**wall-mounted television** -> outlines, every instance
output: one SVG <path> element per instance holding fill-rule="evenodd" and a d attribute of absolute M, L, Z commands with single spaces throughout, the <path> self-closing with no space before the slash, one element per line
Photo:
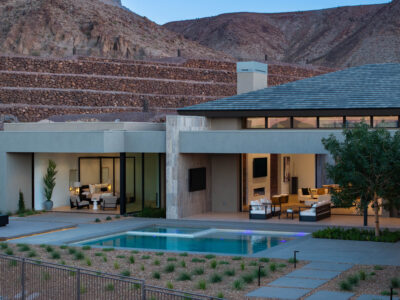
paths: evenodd
<path fill-rule="evenodd" d="M 267 170 L 268 162 L 266 157 L 264 158 L 254 158 L 253 161 L 253 178 L 255 178 L 266 177 L 268 174 Z"/>
<path fill-rule="evenodd" d="M 206 168 L 196 168 L 194 169 L 189 169 L 189 192 L 199 191 L 207 189 L 206 188 Z"/>

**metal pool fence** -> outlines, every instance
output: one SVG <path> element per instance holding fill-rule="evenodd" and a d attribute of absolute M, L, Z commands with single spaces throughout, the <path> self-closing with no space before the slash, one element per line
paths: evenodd
<path fill-rule="evenodd" d="M 121 299 L 132 300 L 216 300 L 220 298 L 162 288 L 154 286 L 146 285 L 144 280 L 110 274 L 79 268 L 61 265 L 24 258 L 4 255 L 0 255 L 0 300 L 6 300 L 17 299 L 26 300 L 30 299 L 41 300 L 49 299 L 62 300 L 70 300 L 74 299 L 79 300 L 117 300 Z"/>

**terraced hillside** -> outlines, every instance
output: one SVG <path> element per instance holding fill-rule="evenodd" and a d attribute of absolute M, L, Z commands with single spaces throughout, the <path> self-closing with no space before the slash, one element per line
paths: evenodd
<path fill-rule="evenodd" d="M 176 108 L 199 103 L 236 94 L 236 75 L 234 63 L 202 60 L 166 59 L 155 61 L 142 61 L 77 57 L 66 59 L 47 59 L 35 57 L 16 57 L 2 56 L 0 60 L 0 115 L 13 115 L 23 122 L 30 121 L 37 121 L 55 116 L 62 116 L 68 120 L 68 115 L 86 115 L 82 118 L 95 118 L 100 114 L 112 114 L 115 119 L 122 114 L 137 112 L 152 112 L 160 118 L 166 113 L 174 113 Z M 329 69 L 307 68 L 290 65 L 270 65 L 269 70 L 269 85 L 275 85 L 328 72 Z"/>

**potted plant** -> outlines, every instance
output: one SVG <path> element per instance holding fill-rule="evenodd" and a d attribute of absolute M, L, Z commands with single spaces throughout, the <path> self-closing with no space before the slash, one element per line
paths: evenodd
<path fill-rule="evenodd" d="M 43 178 L 44 186 L 44 193 L 46 201 L 44 202 L 44 206 L 47 211 L 51 210 L 53 208 L 53 204 L 52 200 L 51 200 L 54 188 L 56 184 L 55 180 L 56 178 L 55 177 L 57 173 L 56 167 L 56 163 L 52 160 L 49 160 L 49 163 L 47 168 L 47 172 Z"/>

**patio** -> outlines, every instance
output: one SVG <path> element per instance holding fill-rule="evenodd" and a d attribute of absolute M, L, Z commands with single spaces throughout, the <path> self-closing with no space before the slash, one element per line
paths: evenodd
<path fill-rule="evenodd" d="M 334 226 L 363 227 L 363 216 L 347 215 L 331 215 L 331 217 L 315 222 L 300 222 L 297 214 L 293 220 L 290 217 L 286 219 L 286 213 L 279 219 L 276 217 L 264 220 L 249 220 L 249 212 L 229 213 L 215 213 L 211 212 L 209 213 L 200 214 L 184 218 L 182 219 L 188 220 L 211 221 L 219 221 L 242 222 L 249 222 L 271 224 L 288 224 L 292 225 L 297 224 L 315 226 Z M 394 218 L 380 217 L 380 224 L 381 228 L 385 228 L 400 229 L 400 218 Z M 368 216 L 368 224 L 371 229 L 374 225 L 374 216 Z"/>
<path fill-rule="evenodd" d="M 93 210 L 93 204 L 92 206 L 91 204 L 89 209 L 85 208 L 80 209 L 74 208 L 69 207 L 71 206 L 65 206 L 57 207 L 52 209 L 53 212 L 72 213 L 95 214 L 116 215 L 120 215 L 120 204 L 119 206 L 118 204 L 116 209 L 110 209 L 102 210 L 99 205 L 97 210 Z"/>

